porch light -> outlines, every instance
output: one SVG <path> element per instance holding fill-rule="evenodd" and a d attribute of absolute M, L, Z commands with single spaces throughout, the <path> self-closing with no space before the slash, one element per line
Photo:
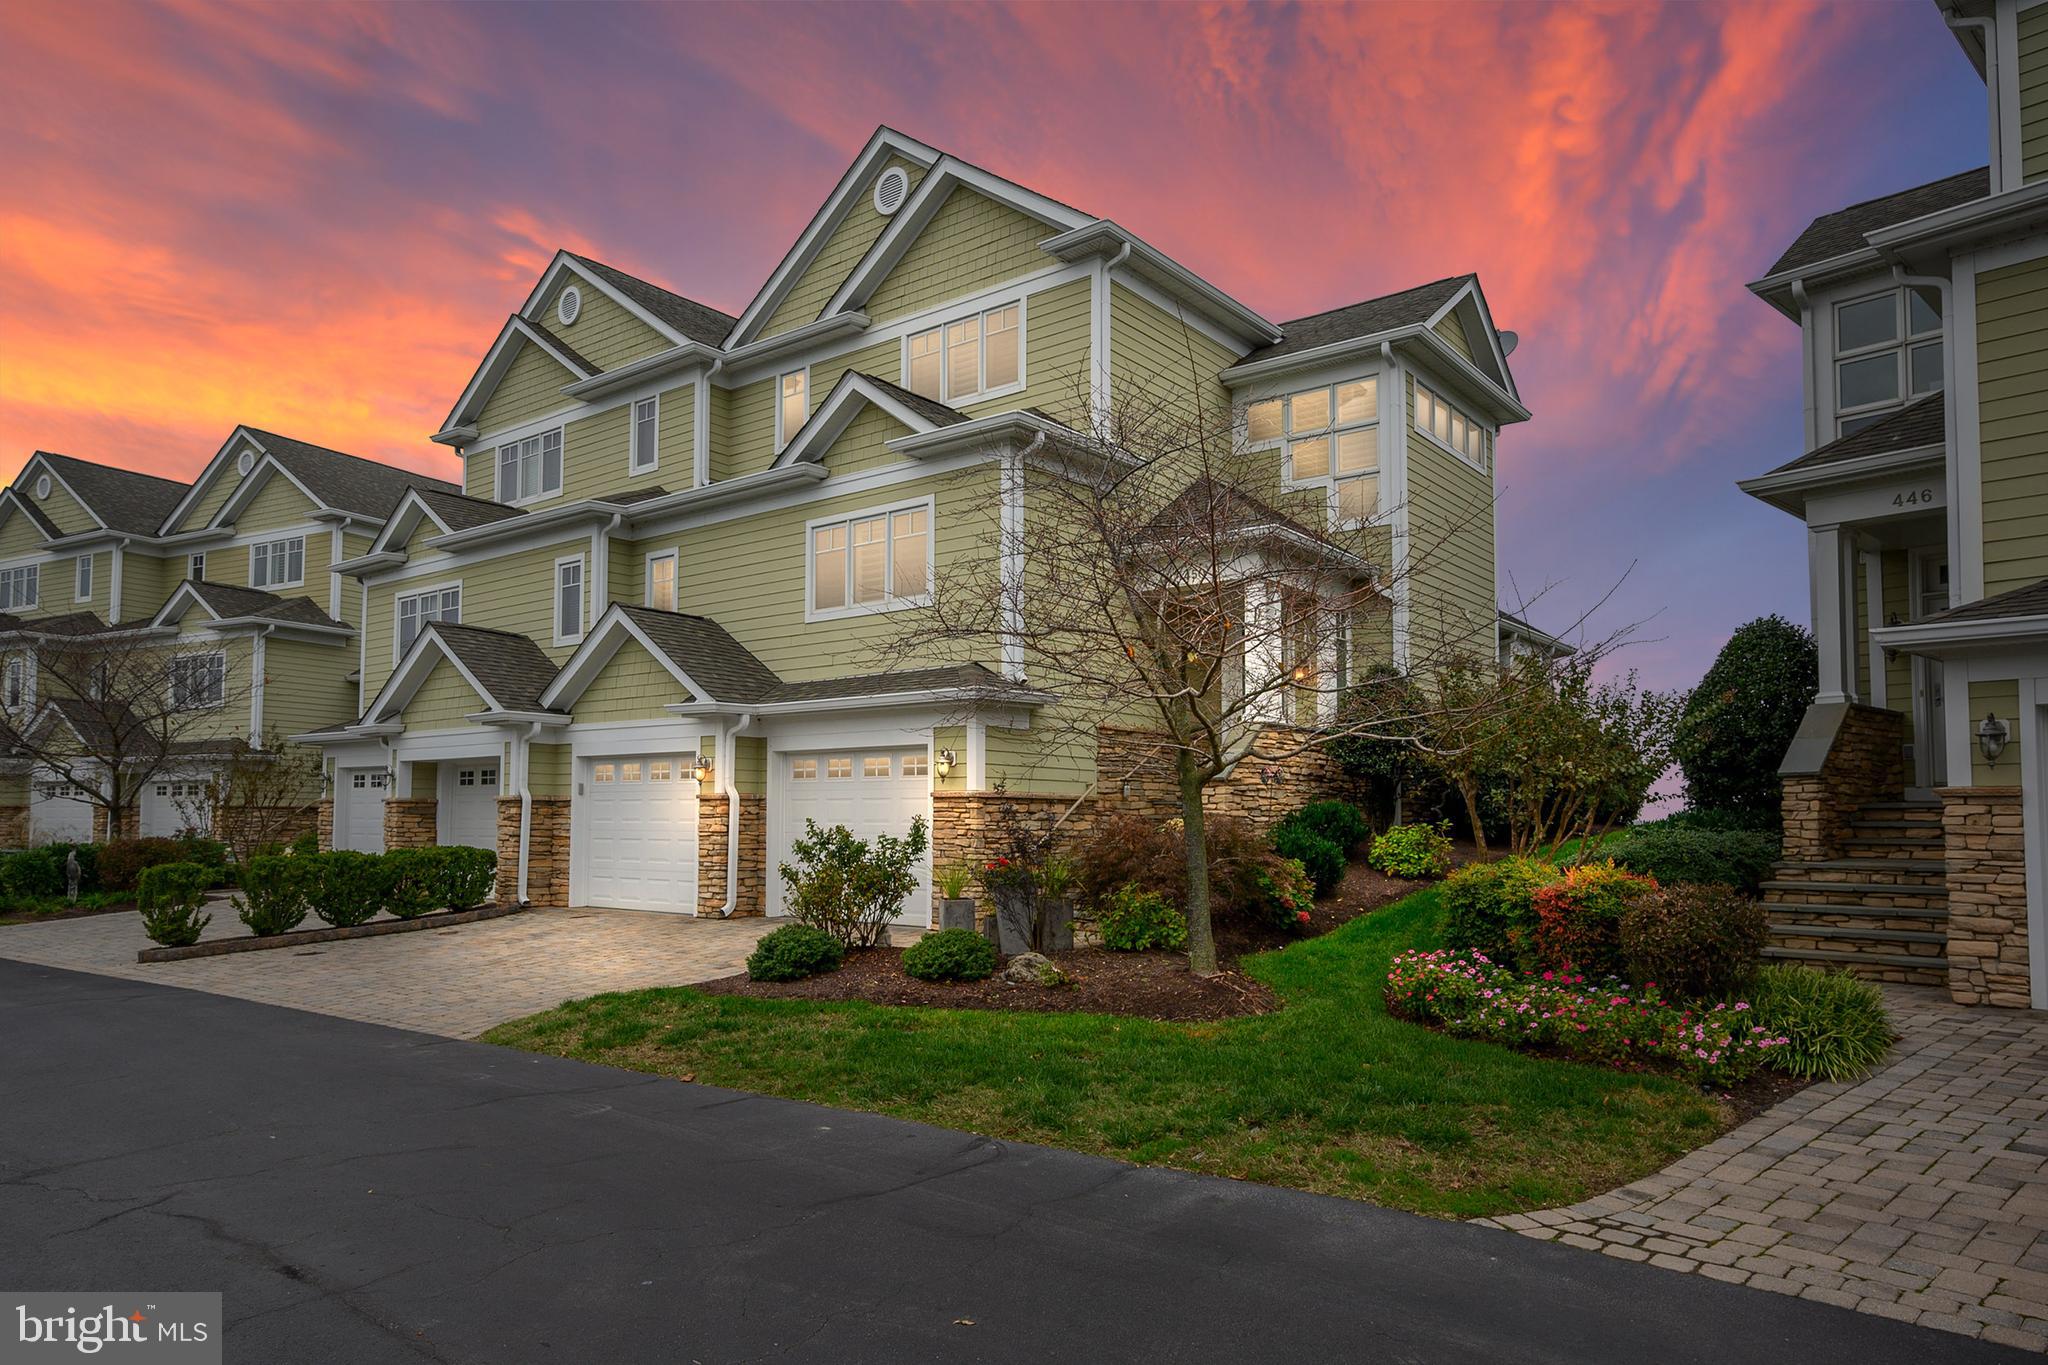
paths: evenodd
<path fill-rule="evenodd" d="M 1979 747 L 1988 764 L 1994 766 L 2003 752 L 2010 737 L 2010 726 L 2007 722 L 1998 718 L 1994 712 L 1987 712 L 1986 716 L 1977 727 L 1977 736 Z"/>
<path fill-rule="evenodd" d="M 707 783 L 712 779 L 713 769 L 710 758 L 700 755 L 694 763 L 692 772 L 696 781 L 700 783 Z"/>
<path fill-rule="evenodd" d="M 949 748 L 941 748 L 936 753 L 933 764 L 936 775 L 942 779 L 948 777 L 954 768 L 956 761 L 956 754 Z"/>

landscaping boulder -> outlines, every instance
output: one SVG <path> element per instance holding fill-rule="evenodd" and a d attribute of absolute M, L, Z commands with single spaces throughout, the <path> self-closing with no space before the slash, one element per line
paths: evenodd
<path fill-rule="evenodd" d="M 1023 951 L 1010 957 L 1002 973 L 1004 980 L 1014 984 L 1044 985 L 1055 984 L 1064 977 L 1059 969 L 1047 958 L 1035 952 Z"/>

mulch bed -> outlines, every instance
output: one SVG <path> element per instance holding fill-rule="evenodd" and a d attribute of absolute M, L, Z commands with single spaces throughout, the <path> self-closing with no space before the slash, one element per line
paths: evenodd
<path fill-rule="evenodd" d="M 36 924 L 104 914 L 134 913 L 137 907 L 133 900 L 106 906 L 68 906 L 46 912 L 0 911 L 0 926 L 23 924 Z"/>
<path fill-rule="evenodd" d="M 1769 1070 L 1758 1073 L 1734 1088 L 1726 1091 L 1708 1090 L 1727 1105 L 1733 1114 L 1733 1127 L 1747 1122 L 1816 1082 Z"/>

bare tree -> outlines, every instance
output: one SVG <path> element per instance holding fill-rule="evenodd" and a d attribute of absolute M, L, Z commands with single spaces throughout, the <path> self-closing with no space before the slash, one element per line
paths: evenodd
<path fill-rule="evenodd" d="M 190 828 L 206 830 L 227 845 L 237 863 L 244 864 L 264 849 L 289 842 L 308 830 L 308 812 L 319 800 L 324 771 L 319 751 L 290 743 L 273 728 L 254 746 L 239 742 L 228 747 L 203 780 L 181 783 L 187 794 L 179 806 Z"/>
<path fill-rule="evenodd" d="M 227 645 L 183 641 L 165 631 L 144 627 L 38 631 L 31 624 L 0 638 L 0 754 L 42 778 L 68 784 L 78 797 L 103 813 L 108 837 L 118 837 L 147 786 L 247 741 L 223 721 L 247 695 L 246 670 L 229 669 Z"/>

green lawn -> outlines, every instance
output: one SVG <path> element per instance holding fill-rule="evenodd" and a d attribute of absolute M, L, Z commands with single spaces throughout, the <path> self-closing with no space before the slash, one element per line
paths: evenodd
<path fill-rule="evenodd" d="M 1336 1194 L 1443 1216 L 1471 1216 L 1567 1203 L 1655 1170 L 1723 1128 L 1720 1106 L 1682 1082 L 1520 1055 L 1486 1043 L 1450 1039 L 1388 1017 L 1380 995 L 1386 964 L 1397 951 L 1436 942 L 1441 916 L 1435 892 L 1422 892 L 1334 933 L 1249 960 L 1246 970 L 1272 984 L 1286 1005 L 1271 1015 L 1194 1026 L 1091 1015 L 1049 1015 L 714 997 L 678 987 L 599 996 L 501 1026 L 484 1036 L 496 1043 L 735 1088 L 904 1117 L 1002 1138 Z"/>

